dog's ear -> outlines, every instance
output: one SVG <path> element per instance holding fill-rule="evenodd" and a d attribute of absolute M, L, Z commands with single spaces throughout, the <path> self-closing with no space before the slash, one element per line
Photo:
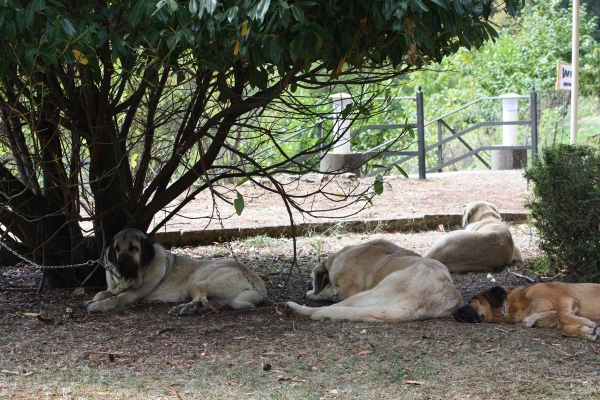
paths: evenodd
<path fill-rule="evenodd" d="M 488 206 L 495 212 L 499 214 L 500 214 L 500 213 L 496 207 L 496 206 L 490 203 L 488 203 Z"/>
<path fill-rule="evenodd" d="M 105 260 L 113 265 L 117 265 L 116 254 L 114 249 L 113 242 L 111 239 L 110 241 L 108 241 L 104 248 L 103 252 L 103 256 Z"/>
<path fill-rule="evenodd" d="M 472 204 L 467 204 L 465 207 L 464 213 L 463 214 L 462 227 L 464 228 L 468 225 L 470 217 L 471 217 L 474 210 L 474 208 Z"/>
<path fill-rule="evenodd" d="M 320 264 L 320 265 L 313 270 L 314 278 L 313 294 L 316 295 L 320 293 L 323 289 L 329 282 L 328 270 L 327 270 L 325 261 Z"/>
<path fill-rule="evenodd" d="M 142 245 L 140 261 L 141 265 L 146 266 L 150 264 L 155 256 L 155 252 L 153 243 L 148 236 L 144 234 L 142 241 Z"/>
<path fill-rule="evenodd" d="M 500 286 L 496 286 L 483 293 L 483 295 L 489 303 L 493 308 L 501 308 L 507 296 L 507 292 Z"/>

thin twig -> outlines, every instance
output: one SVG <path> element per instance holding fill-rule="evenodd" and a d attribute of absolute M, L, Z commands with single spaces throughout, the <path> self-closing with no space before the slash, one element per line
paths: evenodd
<path fill-rule="evenodd" d="M 509 271 L 509 273 L 514 275 L 518 277 L 526 280 L 532 283 L 536 282 L 536 280 L 532 278 L 515 272 Z"/>
<path fill-rule="evenodd" d="M 135 354 L 131 354 L 114 352 L 110 352 L 94 351 L 85 351 L 85 353 L 90 354 L 110 355 L 115 356 L 120 356 L 133 357 L 137 356 Z"/>

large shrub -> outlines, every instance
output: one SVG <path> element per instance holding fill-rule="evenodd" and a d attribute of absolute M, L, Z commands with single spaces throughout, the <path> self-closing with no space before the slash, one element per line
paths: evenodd
<path fill-rule="evenodd" d="M 565 269 L 579 280 L 586 281 L 600 281 L 600 151 L 594 147 L 584 146 L 561 145 L 543 150 L 543 156 L 524 174 L 532 189 L 532 193 L 526 204 L 532 215 L 534 226 L 539 230 L 540 248 L 545 254 L 550 267 Z"/>

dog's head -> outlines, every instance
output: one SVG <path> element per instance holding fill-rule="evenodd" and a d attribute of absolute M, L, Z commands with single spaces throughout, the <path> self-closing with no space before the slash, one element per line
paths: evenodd
<path fill-rule="evenodd" d="M 155 255 L 154 245 L 147 235 L 142 231 L 135 229 L 126 229 L 119 232 L 110 243 L 108 243 L 103 252 L 104 259 L 111 267 L 116 275 L 122 278 L 120 283 L 125 289 L 131 287 L 136 288 L 140 287 L 143 281 L 143 274 Z"/>
<path fill-rule="evenodd" d="M 306 297 L 312 300 L 333 300 L 335 290 L 329 278 L 329 272 L 327 268 L 327 261 L 322 261 L 318 266 L 313 269 L 312 274 L 312 289 L 307 292 Z"/>
<path fill-rule="evenodd" d="M 463 215 L 462 226 L 464 228 L 470 223 L 479 221 L 485 218 L 493 217 L 501 221 L 501 217 L 498 211 L 494 205 L 488 202 L 482 201 L 478 201 L 474 202 L 471 202 L 466 205 Z"/>
<path fill-rule="evenodd" d="M 459 322 L 475 323 L 486 322 L 501 322 L 501 310 L 508 295 L 507 291 L 500 287 L 496 286 L 473 297 L 468 304 L 458 309 L 453 315 L 455 320 Z"/>

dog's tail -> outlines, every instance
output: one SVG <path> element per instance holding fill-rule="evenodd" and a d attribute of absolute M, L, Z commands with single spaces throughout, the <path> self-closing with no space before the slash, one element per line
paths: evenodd
<path fill-rule="evenodd" d="M 513 255 L 512 260 L 515 261 L 523 261 L 523 259 L 524 259 L 520 250 L 518 246 L 515 243 L 513 251 Z"/>

